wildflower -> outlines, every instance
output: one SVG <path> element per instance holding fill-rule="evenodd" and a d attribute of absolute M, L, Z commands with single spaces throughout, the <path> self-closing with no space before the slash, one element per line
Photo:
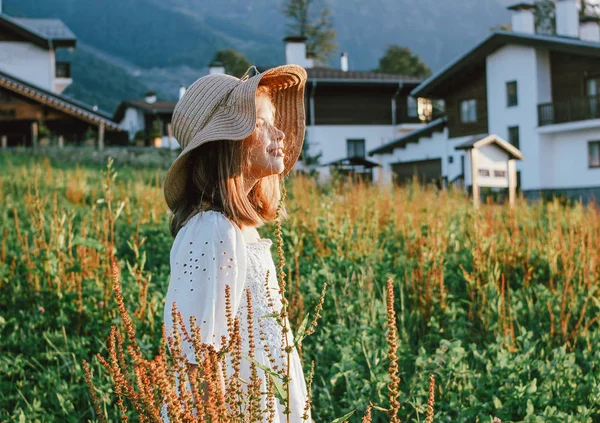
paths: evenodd
<path fill-rule="evenodd" d="M 38 310 L 40 313 L 44 313 L 45 311 L 44 307 L 40 306 L 39 305 Z"/>
<path fill-rule="evenodd" d="M 104 305 L 104 301 L 98 301 L 97 305 L 99 306 L 97 307 L 103 307 Z"/>
<path fill-rule="evenodd" d="M 492 423 L 502 423 L 501 419 L 497 417 L 494 417 L 492 421 Z"/>

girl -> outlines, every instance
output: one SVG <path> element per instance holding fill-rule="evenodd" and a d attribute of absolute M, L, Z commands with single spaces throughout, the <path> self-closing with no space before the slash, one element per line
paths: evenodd
<path fill-rule="evenodd" d="M 173 329 L 172 306 L 175 301 L 189 332 L 190 317 L 194 315 L 201 332 L 202 342 L 221 348 L 221 337 L 227 334 L 225 286 L 229 284 L 232 314 L 240 319 L 243 355 L 248 355 L 247 306 L 247 289 L 251 294 L 257 362 L 285 374 L 288 364 L 281 327 L 274 317 L 264 317 L 279 312 L 282 306 L 271 249 L 272 240 L 260 238 L 256 228 L 275 219 L 280 196 L 280 179 L 292 169 L 302 149 L 305 127 L 304 102 L 305 70 L 296 64 L 273 68 L 264 73 L 240 79 L 224 74 L 207 75 L 193 83 L 175 107 L 172 121 L 174 133 L 183 150 L 169 170 L 164 185 L 164 197 L 173 214 L 171 229 L 175 238 L 170 255 L 171 275 L 165 303 L 164 318 L 168 333 Z M 298 352 L 293 347 L 289 361 L 291 422 L 302 422 L 307 391 Z M 197 364 L 192 346 L 184 340 L 182 350 L 191 365 Z M 286 423 L 285 407 L 276 401 L 275 422 Z M 250 363 L 243 359 L 241 365 L 241 378 L 248 382 L 250 375 Z M 263 379 L 261 392 L 265 392 L 267 375 L 259 368 L 259 376 Z M 293 346 L 293 335 L 288 331 L 288 344 Z M 168 422 L 165 406 L 162 417 Z"/>

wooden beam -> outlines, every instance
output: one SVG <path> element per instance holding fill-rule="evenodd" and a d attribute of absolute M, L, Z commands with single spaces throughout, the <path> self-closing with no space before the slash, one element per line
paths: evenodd
<path fill-rule="evenodd" d="M 36 150 L 38 145 L 38 123 L 37 121 L 33 121 L 31 124 L 32 145 L 32 146 L 34 150 Z"/>
<path fill-rule="evenodd" d="M 7 137 L 6 135 L 2 135 L 0 138 L 1 142 L 1 147 L 2 149 L 6 149 L 7 147 Z"/>
<path fill-rule="evenodd" d="M 516 170 L 516 160 L 510 159 L 508 162 L 508 167 L 509 189 L 509 204 L 512 209 L 515 206 L 516 198 L 517 175 Z"/>
<path fill-rule="evenodd" d="M 480 188 L 478 184 L 478 170 L 477 165 L 479 153 L 477 149 L 474 148 L 470 150 L 471 158 L 472 170 L 472 174 L 473 204 L 475 208 L 480 208 Z"/>
<path fill-rule="evenodd" d="M 98 150 L 103 152 L 104 148 L 105 126 L 104 124 L 105 123 L 100 123 L 98 133 Z"/>
<path fill-rule="evenodd" d="M 58 147 L 59 149 L 63 149 L 64 147 L 64 135 L 59 135 L 58 138 Z"/>

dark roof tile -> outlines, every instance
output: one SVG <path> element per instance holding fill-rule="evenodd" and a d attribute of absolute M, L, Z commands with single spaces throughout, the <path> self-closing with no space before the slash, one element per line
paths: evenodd
<path fill-rule="evenodd" d="M 316 67 L 312 68 L 306 68 L 308 80 L 312 80 L 332 82 L 359 83 L 363 82 L 376 83 L 391 83 L 395 84 L 399 83 L 418 84 L 422 82 L 423 78 L 394 74 L 381 73 L 369 71 L 342 71 L 341 69 L 322 67 Z M 258 72 L 264 72 L 272 67 L 257 66 Z"/>
<path fill-rule="evenodd" d="M 411 92 L 412 96 L 435 98 L 443 97 L 448 87 L 453 86 L 452 81 L 454 77 L 464 77 L 466 70 L 485 64 L 486 57 L 505 45 L 513 44 L 541 48 L 578 55 L 595 57 L 600 59 L 600 43 L 566 37 L 535 34 L 518 33 L 507 31 L 496 31 L 435 74 L 422 83 Z"/>
<path fill-rule="evenodd" d="M 418 143 L 421 138 L 430 136 L 435 132 L 441 132 L 446 125 L 447 120 L 446 116 L 432 121 L 421 128 L 411 132 L 389 143 L 370 151 L 367 155 L 371 156 L 378 154 L 392 153 L 395 148 L 405 148 L 408 143 Z"/>
<path fill-rule="evenodd" d="M 33 43 L 43 48 L 60 47 L 75 47 L 76 43 L 76 37 L 70 29 L 59 19 L 45 19 L 15 18 L 4 14 L 0 14 L 0 25 L 7 27 L 8 29 L 17 33 L 24 37 Z"/>
<path fill-rule="evenodd" d="M 19 18 L 10 18 L 15 22 L 44 38 L 50 40 L 75 40 L 76 38 L 75 34 L 59 19 L 41 19 Z"/>
<path fill-rule="evenodd" d="M 118 122 L 123 119 L 126 109 L 130 107 L 140 109 L 147 113 L 154 114 L 172 114 L 177 103 L 169 101 L 157 101 L 153 103 L 148 103 L 142 99 L 134 99 L 132 100 L 122 100 L 116 110 L 113 119 Z"/>
<path fill-rule="evenodd" d="M 4 72 L 0 72 L 0 86 L 11 91 L 52 108 L 80 119 L 97 125 L 103 122 L 108 129 L 117 130 L 121 130 L 118 124 L 110 119 L 109 115 L 99 110 L 94 110 L 93 106 L 91 106 L 63 95 L 54 93 L 21 80 Z"/>

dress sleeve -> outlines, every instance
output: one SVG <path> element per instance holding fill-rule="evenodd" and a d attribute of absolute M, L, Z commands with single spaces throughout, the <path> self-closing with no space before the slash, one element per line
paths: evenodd
<path fill-rule="evenodd" d="M 187 330 L 190 334 L 190 317 L 195 316 L 197 324 L 200 328 L 202 342 L 212 344 L 217 348 L 221 348 L 221 336 L 227 334 L 225 286 L 230 285 L 232 312 L 234 317 L 242 298 L 246 273 L 246 262 L 245 245 L 242 233 L 227 217 L 220 213 L 212 211 L 205 211 L 193 217 L 178 233 L 172 247 L 170 258 L 171 272 L 168 290 L 165 302 L 164 319 L 168 336 L 173 329 L 172 308 L 174 301 L 181 313 Z M 197 364 L 192 344 L 182 338 L 182 350 L 190 363 Z"/>

